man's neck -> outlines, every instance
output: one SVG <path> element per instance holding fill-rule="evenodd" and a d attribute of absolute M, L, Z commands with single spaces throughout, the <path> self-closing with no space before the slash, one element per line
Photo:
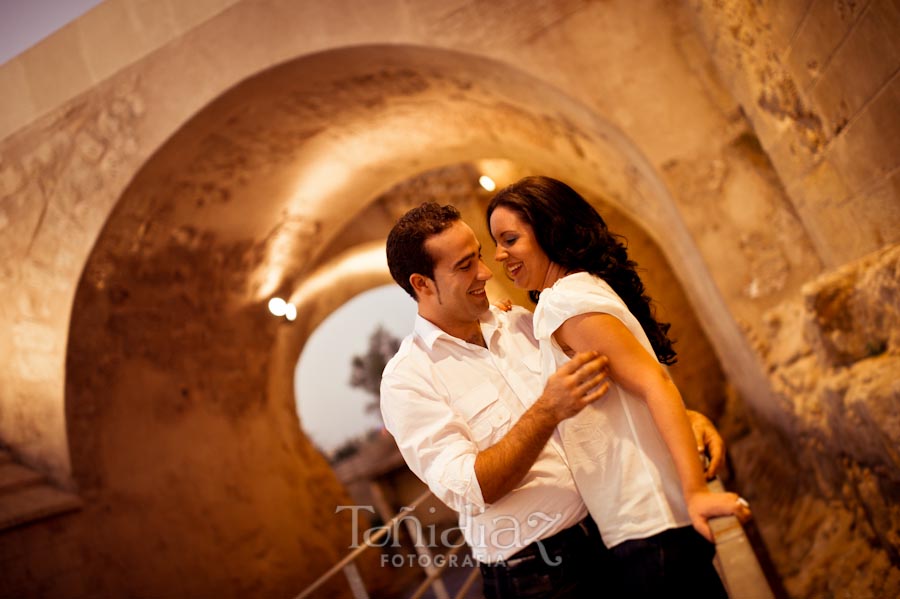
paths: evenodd
<path fill-rule="evenodd" d="M 419 315 L 427 320 L 439 328 L 447 334 L 462 340 L 468 343 L 481 346 L 486 348 L 486 343 L 484 339 L 479 321 L 475 321 L 467 323 L 450 323 L 435 318 L 430 315 L 420 311 Z"/>

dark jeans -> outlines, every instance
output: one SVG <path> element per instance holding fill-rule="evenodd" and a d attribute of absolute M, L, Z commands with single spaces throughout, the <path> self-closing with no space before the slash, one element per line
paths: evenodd
<path fill-rule="evenodd" d="M 606 583 L 611 572 L 609 551 L 603 544 L 595 523 L 588 517 L 584 521 L 549 538 L 533 543 L 504 561 L 496 564 L 481 564 L 484 599 L 582 599 L 598 597 L 617 597 L 617 593 L 610 593 Z"/>
<path fill-rule="evenodd" d="M 716 548 L 691 527 L 686 527 L 668 530 L 648 538 L 627 541 L 613 548 L 612 552 L 623 577 L 624 592 L 623 596 L 631 598 L 680 597 L 714 598 L 727 599 L 727 594 L 712 563 Z"/>

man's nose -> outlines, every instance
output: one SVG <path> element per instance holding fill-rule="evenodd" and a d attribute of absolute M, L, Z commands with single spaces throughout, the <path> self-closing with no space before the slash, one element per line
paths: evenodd
<path fill-rule="evenodd" d="M 478 279 L 486 281 L 492 278 L 493 274 L 491 270 L 487 266 L 483 260 L 479 260 L 479 266 Z"/>

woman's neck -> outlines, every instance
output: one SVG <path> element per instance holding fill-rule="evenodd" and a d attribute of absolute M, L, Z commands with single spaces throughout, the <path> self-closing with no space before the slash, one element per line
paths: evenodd
<path fill-rule="evenodd" d="M 542 290 L 552 286 L 560 279 L 574 271 L 567 271 L 565 268 L 558 264 L 551 262 L 546 273 L 542 288 Z"/>

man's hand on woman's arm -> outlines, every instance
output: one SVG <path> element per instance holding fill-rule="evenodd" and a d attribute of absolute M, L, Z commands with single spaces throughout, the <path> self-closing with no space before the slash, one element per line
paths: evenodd
<path fill-rule="evenodd" d="M 705 475 L 708 480 L 713 478 L 724 460 L 725 454 L 725 445 L 724 441 L 710 420 L 701 413 L 691 410 L 687 410 L 688 418 L 696 441 L 698 452 L 705 453 L 709 456 L 709 463 L 705 470 Z"/>

